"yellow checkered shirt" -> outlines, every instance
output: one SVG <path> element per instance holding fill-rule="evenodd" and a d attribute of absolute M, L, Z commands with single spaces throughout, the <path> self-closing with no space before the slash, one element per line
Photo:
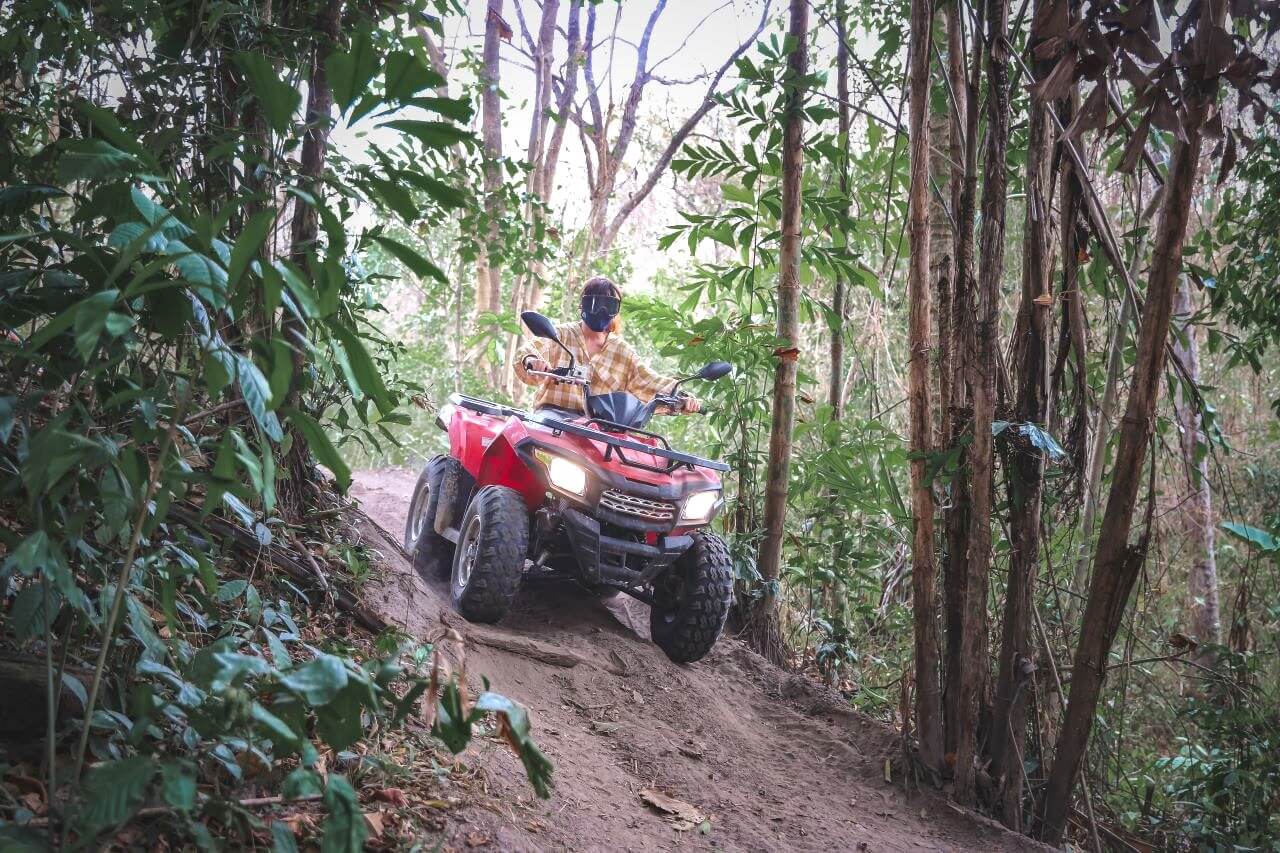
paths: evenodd
<path fill-rule="evenodd" d="M 555 327 L 560 340 L 573 354 L 577 365 L 585 374 L 590 384 L 590 392 L 595 395 L 625 390 L 647 403 L 659 393 L 670 393 L 677 379 L 656 373 L 643 363 L 629 344 L 618 334 L 610 334 L 601 351 L 589 357 L 580 322 L 566 322 Z M 584 390 L 581 386 L 552 382 L 540 376 L 530 376 L 523 363 L 527 357 L 541 358 L 553 368 L 568 366 L 569 359 L 565 352 L 551 340 L 536 338 L 517 350 L 513 365 L 516 375 L 525 383 L 537 387 L 533 404 L 535 408 L 547 406 L 582 412 L 586 411 Z"/>

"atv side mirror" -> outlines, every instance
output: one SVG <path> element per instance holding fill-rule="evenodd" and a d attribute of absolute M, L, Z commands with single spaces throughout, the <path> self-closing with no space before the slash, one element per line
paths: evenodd
<path fill-rule="evenodd" d="M 558 336 L 554 325 L 550 319 L 535 311 L 526 311 L 521 313 L 521 319 L 529 330 L 537 337 L 544 338 L 559 342 Z"/>
<path fill-rule="evenodd" d="M 721 378 L 731 372 L 732 366 L 728 362 L 716 361 L 708 364 L 701 369 L 697 375 L 698 378 L 709 381 Z"/>

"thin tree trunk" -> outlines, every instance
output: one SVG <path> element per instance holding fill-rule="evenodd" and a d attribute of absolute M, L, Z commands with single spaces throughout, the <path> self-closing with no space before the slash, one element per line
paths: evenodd
<path fill-rule="evenodd" d="M 998 807 L 1006 826 L 1021 832 L 1028 700 L 1034 670 L 1031 631 L 1032 597 L 1040 550 L 1041 508 L 1045 461 L 1042 449 L 1021 437 L 1013 434 L 1006 439 L 1010 447 L 1009 487 L 1011 555 L 988 754 L 990 773 L 1000 786 Z M 1051 314 L 1052 144 L 1048 111 L 1052 106 L 1031 97 L 1026 172 L 1025 235 L 1021 295 L 1014 352 L 1017 385 L 1014 418 L 1020 424 L 1045 425 L 1047 403 L 1049 331 Z M 1033 67 L 1037 82 L 1046 76 L 1052 63 L 1037 61 Z M 1033 29 L 1030 41 L 1032 47 L 1041 40 Z M 1037 0 L 1037 10 L 1045 0 Z"/>
<path fill-rule="evenodd" d="M 556 100 L 556 115 L 543 159 L 542 184 L 539 191 L 542 198 L 549 199 L 554 187 L 554 180 L 565 131 L 568 125 L 568 114 L 576 93 L 583 48 L 580 25 L 582 0 L 570 0 L 568 13 L 567 42 L 567 55 L 562 88 Z"/>
<path fill-rule="evenodd" d="M 1186 389 L 1179 385 L 1175 399 L 1175 409 L 1181 430 L 1180 443 L 1189 492 L 1181 504 L 1186 543 L 1191 557 L 1187 583 L 1187 622 L 1191 633 L 1200 645 L 1220 643 L 1219 594 L 1214 541 L 1215 537 L 1208 471 L 1207 438 L 1204 432 L 1200 409 Z M 1195 311 L 1189 278 L 1182 275 L 1175 300 L 1174 313 L 1180 325 L 1179 334 L 1175 336 L 1173 351 L 1185 368 L 1190 381 L 1198 384 L 1200 377 L 1199 355 L 1194 326 L 1188 321 Z M 1201 651 L 1197 657 L 1202 666 L 1212 664 L 1212 653 Z"/>
<path fill-rule="evenodd" d="M 930 96 L 931 3 L 927 0 L 911 0 L 909 56 L 909 127 L 910 149 L 908 298 L 909 398 L 913 533 L 912 548 L 912 588 L 916 701 L 915 713 L 921 763 L 932 772 L 941 773 L 943 750 L 941 700 L 939 681 L 936 570 L 934 555 L 934 499 L 927 473 L 927 455 L 934 448 L 929 380 L 931 308 L 930 259 L 930 147 L 928 115 Z"/>
<path fill-rule="evenodd" d="M 1128 542 L 1163 373 L 1172 311 L 1182 265 L 1182 253 L 1203 142 L 1204 126 L 1217 99 L 1218 80 L 1214 76 L 1188 92 L 1183 122 L 1185 141 L 1175 139 L 1153 244 L 1153 259 L 1144 301 L 1132 383 L 1120 432 L 1111 486 L 1094 563 L 1094 570 L 1072 672 L 1070 698 L 1058 750 L 1044 793 L 1041 837 L 1052 845 L 1061 842 L 1072 793 L 1085 754 L 1105 674 L 1107 658 L 1127 606 L 1131 590 L 1144 561 L 1146 541 L 1130 546 Z M 1219 33 L 1226 14 L 1226 0 L 1210 0 L 1200 9 L 1193 51 L 1207 52 L 1210 38 Z"/>
<path fill-rule="evenodd" d="M 795 43 L 788 59 L 786 118 L 783 137 L 781 243 L 779 259 L 777 336 L 780 340 L 775 371 L 764 516 L 765 535 L 760 548 L 759 570 L 767 586 L 754 611 L 749 634 L 756 648 L 773 661 L 781 663 L 784 651 L 773 589 L 779 580 L 788 490 L 795 404 L 799 327 L 798 323 L 803 161 L 804 79 L 807 74 L 808 0 L 791 0 L 788 36 Z"/>
<path fill-rule="evenodd" d="M 477 313 L 501 311 L 501 270 L 491 255 L 499 233 L 498 221 L 502 214 L 502 178 L 500 161 L 502 154 L 500 79 L 500 40 L 504 23 L 502 18 L 503 0 L 487 0 L 482 60 L 481 126 L 484 162 L 484 179 L 485 207 L 488 226 L 485 237 L 486 243 L 477 260 L 478 279 L 476 301 Z"/>
<path fill-rule="evenodd" d="M 306 115 L 307 128 L 300 153 L 299 173 L 305 181 L 305 188 L 313 197 L 318 197 L 324 172 L 330 133 L 333 97 L 325 68 L 326 61 L 339 37 L 342 7 L 340 0 L 327 0 L 316 15 L 314 44 L 308 88 Z M 291 448 L 283 463 L 290 476 L 281 479 L 279 486 L 279 503 L 286 518 L 299 519 L 307 502 L 304 491 L 309 479 L 309 453 L 306 442 L 290 428 L 292 436 Z M 306 272 L 310 269 L 310 256 L 315 247 L 319 231 L 319 217 L 317 208 L 298 199 L 295 203 L 291 232 L 290 258 Z M 286 403 L 297 407 L 299 395 L 298 378 L 302 376 L 306 363 L 305 326 L 289 312 L 284 312 L 282 324 L 282 336 L 293 349 L 294 380 Z"/>
<path fill-rule="evenodd" d="M 986 602 L 992 543 L 992 427 L 996 402 L 997 360 L 999 329 L 1000 282 L 1003 274 L 1007 184 L 1006 153 L 1009 131 L 1008 0 L 987 0 L 987 132 L 982 201 L 982 226 L 980 236 L 975 345 L 976 349 L 970 365 L 973 406 L 972 441 L 970 448 L 971 498 L 960 663 L 955 675 L 959 682 L 959 715 L 955 774 L 955 798 L 968 806 L 975 802 L 975 765 L 980 690 L 988 664 L 986 652 L 987 623 Z"/>
<path fill-rule="evenodd" d="M 974 232 L 977 179 L 978 85 L 982 59 L 981 41 L 975 38 L 972 77 L 966 68 L 962 18 L 955 4 L 946 5 L 948 33 L 948 75 L 956 102 L 951 131 L 951 194 L 956 218 L 953 255 L 955 259 L 948 360 L 948 409 L 944 412 L 949 446 L 960 450 L 944 517 L 945 536 L 944 565 L 944 606 L 946 635 L 944 667 L 946 678 L 944 693 L 945 752 L 954 762 L 961 716 L 959 698 L 964 599 L 968 581 L 967 560 L 967 540 L 969 525 L 969 451 L 962 442 L 972 421 L 969 360 L 973 332 Z"/>
<path fill-rule="evenodd" d="M 930 279 L 934 286 L 935 365 L 930 375 L 936 387 L 934 410 L 937 414 L 935 444 L 940 451 L 950 445 L 950 428 L 951 366 L 953 361 L 952 300 L 954 281 L 954 235 L 950 218 L 954 213 L 954 203 L 950 212 L 941 192 L 930 193 Z M 943 185 L 943 180 L 950 172 L 949 158 L 957 149 L 952 140 L 949 99 L 930 98 L 928 121 L 930 150 L 930 176 L 935 186 Z M 930 50 L 939 36 L 946 38 L 947 17 L 940 8 L 932 13 Z M 944 77 L 948 71 L 944 68 L 939 71 Z"/>
<path fill-rule="evenodd" d="M 848 35 L 846 21 L 848 13 L 846 0 L 837 0 L 835 13 L 837 34 L 837 94 L 839 101 L 839 125 L 843 158 L 840 163 L 840 190 L 845 206 L 845 213 L 849 214 L 849 170 L 850 132 Z M 842 274 L 836 273 L 832 303 L 832 311 L 836 318 L 836 328 L 832 331 L 830 345 L 830 382 L 828 398 L 833 420 L 838 421 L 842 419 L 843 407 L 844 320 L 845 316 L 846 284 Z M 842 238 L 847 246 L 849 235 L 842 226 Z"/>
<path fill-rule="evenodd" d="M 1124 368 L 1124 351 L 1126 346 L 1133 302 L 1125 292 L 1121 297 L 1121 302 L 1109 345 L 1103 395 L 1097 416 L 1088 462 L 1088 469 L 1082 491 L 1083 504 L 1078 557 L 1075 562 L 1066 611 L 1065 622 L 1069 625 L 1075 622 L 1088 581 L 1090 560 L 1093 550 L 1093 537 L 1101 495 L 1101 489 L 1107 444 L 1113 433 L 1113 424 L 1118 403 L 1120 378 Z M 1130 266 L 1131 277 L 1136 277 L 1144 253 L 1145 237 L 1141 228 L 1146 219 L 1139 214 L 1139 232 Z"/>

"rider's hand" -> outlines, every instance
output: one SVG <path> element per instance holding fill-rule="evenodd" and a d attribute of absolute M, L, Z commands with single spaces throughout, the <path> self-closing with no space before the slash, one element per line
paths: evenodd
<path fill-rule="evenodd" d="M 546 372 L 551 369 L 550 365 L 542 359 L 537 357 L 530 357 L 525 360 L 525 366 L 527 371 Z"/>
<path fill-rule="evenodd" d="M 701 403 L 697 398 L 691 395 L 686 395 L 683 399 L 683 413 L 690 414 L 698 413 L 701 409 Z"/>

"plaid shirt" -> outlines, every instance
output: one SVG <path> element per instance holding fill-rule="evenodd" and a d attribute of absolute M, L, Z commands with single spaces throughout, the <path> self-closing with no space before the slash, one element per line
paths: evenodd
<path fill-rule="evenodd" d="M 677 379 L 658 374 L 642 363 L 632 347 L 617 334 L 609 334 L 601 350 L 593 356 L 589 355 L 580 322 L 567 322 L 555 327 L 561 342 L 573 353 L 576 363 L 591 384 L 590 391 L 594 395 L 624 390 L 647 402 L 660 393 L 670 393 Z M 568 366 L 568 355 L 551 340 L 537 338 L 517 350 L 513 365 L 516 375 L 525 383 L 537 387 L 533 407 L 551 406 L 585 413 L 585 391 L 581 386 L 552 382 L 540 376 L 530 376 L 524 365 L 525 358 L 538 357 L 554 368 Z"/>

